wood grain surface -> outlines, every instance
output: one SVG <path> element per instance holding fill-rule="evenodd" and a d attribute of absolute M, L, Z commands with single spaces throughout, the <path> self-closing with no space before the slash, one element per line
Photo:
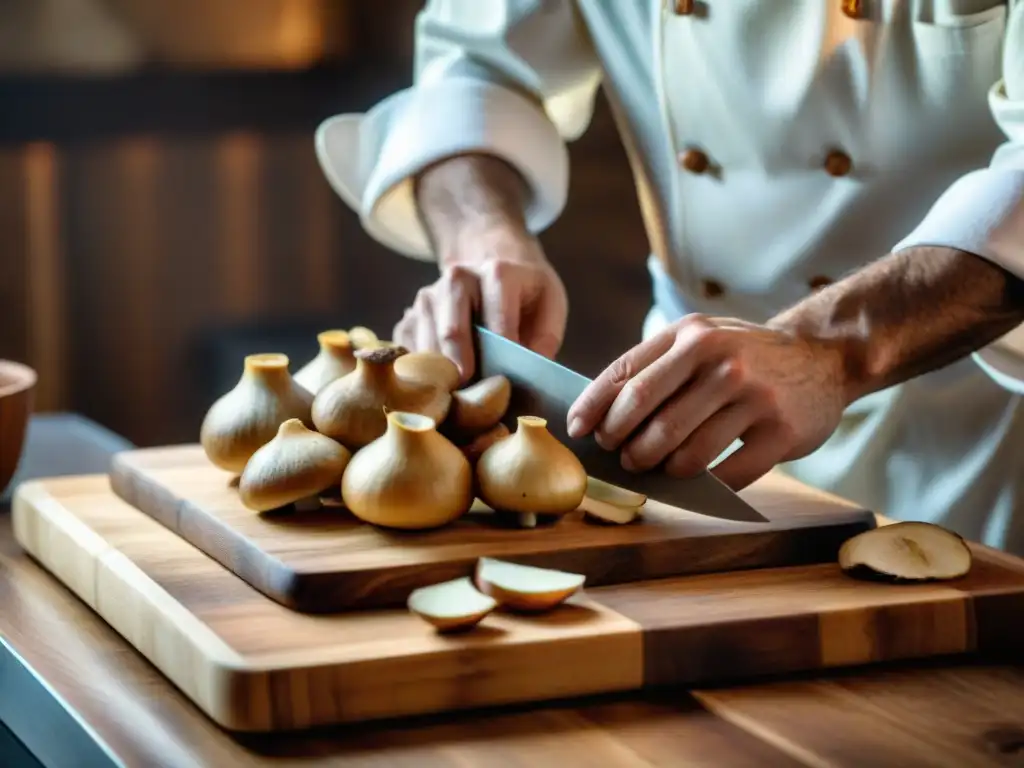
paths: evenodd
<path fill-rule="evenodd" d="M 1019 642 L 1022 631 L 1011 628 L 1024 601 L 1024 570 L 1019 561 L 976 548 L 977 566 L 965 580 L 943 585 L 887 585 L 857 582 L 841 576 L 835 566 L 819 565 L 685 577 L 590 589 L 550 615 L 529 617 L 494 614 L 469 635 L 442 637 L 404 610 L 376 610 L 329 616 L 299 614 L 271 601 L 174 534 L 116 497 L 102 475 L 25 483 L 15 497 L 15 533 L 19 542 L 108 622 L 215 721 L 232 730 L 263 731 L 449 711 L 618 691 L 674 683 L 717 682 L 754 676 L 986 650 L 989 639 L 1000 649 Z"/>
<path fill-rule="evenodd" d="M 118 495 L 209 555 L 264 594 L 285 605 L 304 612 L 332 612 L 346 609 L 402 605 L 413 588 L 469 574 L 479 556 L 515 557 L 518 562 L 584 573 L 591 587 L 688 574 L 834 561 L 842 541 L 874 525 L 874 515 L 853 504 L 803 485 L 777 472 L 765 477 L 743 492 L 747 500 L 772 521 L 767 524 L 733 523 L 691 513 L 649 501 L 641 523 L 628 526 L 594 525 L 575 512 L 554 526 L 529 530 L 502 528 L 490 523 L 487 515 L 470 515 L 451 526 L 428 532 L 390 532 L 360 522 L 341 509 L 290 515 L 259 515 L 242 506 L 236 490 L 229 486 L 230 475 L 210 464 L 198 445 L 130 451 L 114 457 L 109 482 Z"/>
<path fill-rule="evenodd" d="M 123 766 L 182 768 L 235 765 L 349 768 L 464 768 L 468 765 L 575 768 L 696 766 L 740 768 L 811 766 L 818 768 L 1005 768 L 1019 765 L 1024 739 L 1024 666 L 1010 662 L 925 660 L 892 667 L 817 674 L 812 678 L 698 691 L 670 688 L 542 705 L 531 705 L 320 729 L 313 732 L 233 735 L 217 727 L 99 617 L 35 563 L 15 544 L 9 515 L 0 515 L 0 631 L 3 641 Z M 31 746 L 41 748 L 53 741 L 52 723 L 39 722 Z M 911 730 L 909 755 L 904 722 Z"/>
<path fill-rule="evenodd" d="M 87 606 L 29 558 L 13 539 L 10 515 L 0 512 L 0 666 L 6 685 L 0 689 L 0 716 L 46 765 L 61 765 L 60 756 L 77 747 L 81 763 L 89 753 L 42 705 L 46 696 L 81 725 L 83 738 L 92 739 L 117 760 L 112 765 L 178 768 L 243 765 L 357 768 L 386 765 L 434 768 L 464 768 L 468 765 L 645 768 L 673 766 L 888 768 L 956 766 L 987 768 L 1019 766 L 1024 748 L 1024 669 L 1019 642 L 1004 661 L 935 659 L 827 673 L 782 681 L 694 692 L 669 688 L 541 705 L 532 704 L 429 717 L 332 727 L 312 732 L 232 735 L 219 728 Z M 45 446 L 29 432 L 26 479 L 75 470 L 69 451 L 79 459 L 77 472 L 103 472 L 112 450 L 108 439 L 89 439 L 96 425 L 76 423 L 65 440 L 56 441 L 60 425 L 48 422 Z M 32 697 L 10 684 L 22 672 L 38 684 Z M 986 610 L 1005 610 L 996 602 L 985 600 Z"/>
<path fill-rule="evenodd" d="M 439 636 L 424 622 L 403 609 L 321 616 L 296 613 L 268 599 L 171 532 L 112 495 L 104 475 L 24 484 L 15 496 L 14 525 L 17 540 L 159 668 L 218 723 L 236 730 L 285 729 L 635 688 L 642 684 L 641 633 L 635 623 L 583 596 L 541 619 L 500 615 L 488 618 L 486 625 L 460 639 Z"/>
<path fill-rule="evenodd" d="M 1019 668 L 996 668 L 985 674 L 938 667 L 926 675 L 907 670 L 861 671 L 856 675 L 841 674 L 829 679 L 804 679 L 774 682 L 751 689 L 701 691 L 695 697 L 717 715 L 810 766 L 852 765 L 867 766 L 940 766 L 944 768 L 966 768 L 970 766 L 1021 766 L 1024 762 L 1024 675 Z M 1014 685 L 1019 691 L 1007 696 Z"/>

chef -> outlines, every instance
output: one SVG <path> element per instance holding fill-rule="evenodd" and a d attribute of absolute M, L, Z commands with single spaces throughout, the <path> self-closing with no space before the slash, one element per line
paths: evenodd
<path fill-rule="evenodd" d="M 329 118 L 316 133 L 316 150 L 326 176 L 376 240 L 411 258 L 438 260 L 440 277 L 421 291 L 394 330 L 394 339 L 414 348 L 442 350 L 471 375 L 470 316 L 478 310 L 487 327 L 551 357 L 560 348 L 568 309 L 564 285 L 536 239 L 565 206 L 569 173 L 567 144 L 586 131 L 598 87 L 608 96 L 630 161 L 652 252 L 648 261 L 655 299 L 639 344 L 605 369 L 568 414 L 572 433 L 594 437 L 638 472 L 665 461 L 668 471 L 686 476 L 711 465 L 718 476 L 740 489 L 774 467 L 899 519 L 930 520 L 990 544 L 1024 554 L 1024 409 L 1019 396 L 977 358 L 1024 319 L 1024 2 L 961 0 L 429 0 L 416 21 L 415 83 L 362 114 Z"/>

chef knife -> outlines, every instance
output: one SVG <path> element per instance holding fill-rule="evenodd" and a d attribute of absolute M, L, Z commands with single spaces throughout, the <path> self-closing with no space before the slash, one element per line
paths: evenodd
<path fill-rule="evenodd" d="M 575 453 L 590 476 L 628 489 L 664 503 L 707 516 L 738 522 L 767 522 L 767 519 L 707 470 L 696 476 L 688 478 L 672 477 L 660 468 L 645 472 L 630 472 L 621 467 L 618 451 L 608 451 L 600 447 L 591 434 L 579 440 L 570 439 L 567 432 L 567 415 L 570 407 L 591 381 L 585 377 L 516 343 L 476 325 L 475 338 L 477 367 L 481 377 L 503 375 L 511 381 L 513 393 L 507 416 L 532 415 L 546 419 L 548 430 Z"/>

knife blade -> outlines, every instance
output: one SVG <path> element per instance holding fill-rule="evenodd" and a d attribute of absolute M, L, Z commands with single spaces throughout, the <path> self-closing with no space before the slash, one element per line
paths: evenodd
<path fill-rule="evenodd" d="M 608 451 L 600 447 L 591 434 L 577 440 L 569 437 L 567 430 L 567 415 L 570 407 L 591 382 L 588 378 L 480 326 L 474 326 L 477 367 L 481 377 L 500 375 L 507 377 L 512 385 L 512 397 L 506 418 L 529 414 L 546 419 L 548 430 L 575 453 L 591 477 L 643 494 L 658 501 L 710 517 L 739 522 L 769 522 L 766 518 L 707 470 L 691 478 L 674 478 L 659 468 L 645 472 L 630 472 L 621 467 L 618 451 Z"/>

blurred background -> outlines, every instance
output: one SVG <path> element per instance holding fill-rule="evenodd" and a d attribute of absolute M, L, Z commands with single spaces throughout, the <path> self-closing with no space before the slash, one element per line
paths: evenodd
<path fill-rule="evenodd" d="M 316 162 L 311 141 L 318 122 L 333 114 L 363 110 L 410 82 L 413 22 L 423 0 L 0 0 L 0 357 L 27 362 L 40 372 L 37 411 L 77 410 L 142 445 L 195 441 L 203 414 L 214 398 L 235 384 L 245 353 L 279 350 L 293 357 L 293 371 L 316 352 L 316 331 L 362 324 L 386 338 L 418 287 L 434 279 L 437 268 L 393 255 L 364 234 L 355 215 L 331 191 Z M 568 211 L 542 239 L 568 285 L 572 309 L 562 361 L 590 375 L 637 341 L 650 294 L 644 263 L 648 249 L 625 156 L 603 99 L 588 134 L 572 147 L 572 187 Z"/>

